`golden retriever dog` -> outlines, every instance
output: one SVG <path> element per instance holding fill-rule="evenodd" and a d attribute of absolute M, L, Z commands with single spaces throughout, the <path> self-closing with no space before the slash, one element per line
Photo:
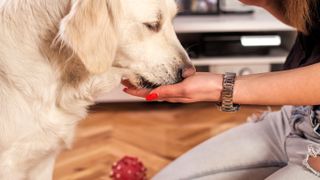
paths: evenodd
<path fill-rule="evenodd" d="M 177 8 L 174 0 L 0 0 L 0 180 L 51 180 L 55 159 L 61 150 L 71 146 L 75 128 L 79 121 L 87 115 L 87 108 L 100 93 L 107 92 L 119 84 L 122 78 L 127 78 L 134 86 L 152 88 L 161 85 L 176 83 L 195 71 L 175 34 L 172 21 L 177 12 Z"/>

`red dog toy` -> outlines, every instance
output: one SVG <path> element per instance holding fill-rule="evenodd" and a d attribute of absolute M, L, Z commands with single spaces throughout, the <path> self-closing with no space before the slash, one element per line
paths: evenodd
<path fill-rule="evenodd" d="M 144 167 L 143 163 L 138 160 L 137 158 L 125 156 L 125 157 L 120 160 L 113 165 L 112 167 L 111 176 L 110 174 L 111 179 L 116 180 L 146 180 L 146 173 L 147 169 Z"/>

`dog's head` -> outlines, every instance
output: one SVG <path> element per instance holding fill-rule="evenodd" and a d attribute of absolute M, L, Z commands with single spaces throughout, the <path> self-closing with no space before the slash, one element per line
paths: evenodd
<path fill-rule="evenodd" d="M 72 0 L 70 13 L 61 21 L 59 36 L 76 53 L 89 72 L 94 73 L 101 73 L 108 70 L 112 66 L 119 67 L 127 70 L 129 79 L 133 85 L 140 87 L 145 87 L 152 88 L 161 85 L 171 84 L 179 82 L 185 77 L 194 73 L 194 69 L 185 51 L 176 37 L 172 23 L 173 19 L 177 12 L 177 7 L 174 0 Z"/>

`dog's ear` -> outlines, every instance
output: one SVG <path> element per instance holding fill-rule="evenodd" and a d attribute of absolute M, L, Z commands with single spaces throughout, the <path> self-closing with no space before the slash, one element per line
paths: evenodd
<path fill-rule="evenodd" d="M 60 24 L 59 34 L 59 38 L 63 43 L 71 48 L 78 56 L 89 72 L 95 74 L 104 72 L 111 66 L 115 57 L 117 46 L 117 40 L 114 25 L 114 16 L 112 12 L 112 7 L 113 1 L 119 1 L 117 0 L 72 0 L 70 11 L 62 20 Z"/>

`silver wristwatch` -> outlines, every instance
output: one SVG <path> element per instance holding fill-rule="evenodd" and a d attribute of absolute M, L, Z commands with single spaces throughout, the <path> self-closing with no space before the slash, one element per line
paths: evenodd
<path fill-rule="evenodd" d="M 228 72 L 223 75 L 223 85 L 222 83 L 223 88 L 221 94 L 221 101 L 219 109 L 222 111 L 227 112 L 235 112 L 239 110 L 240 109 L 240 105 L 238 104 L 234 104 L 233 101 L 233 91 L 236 77 L 236 73 L 232 73 Z"/>

